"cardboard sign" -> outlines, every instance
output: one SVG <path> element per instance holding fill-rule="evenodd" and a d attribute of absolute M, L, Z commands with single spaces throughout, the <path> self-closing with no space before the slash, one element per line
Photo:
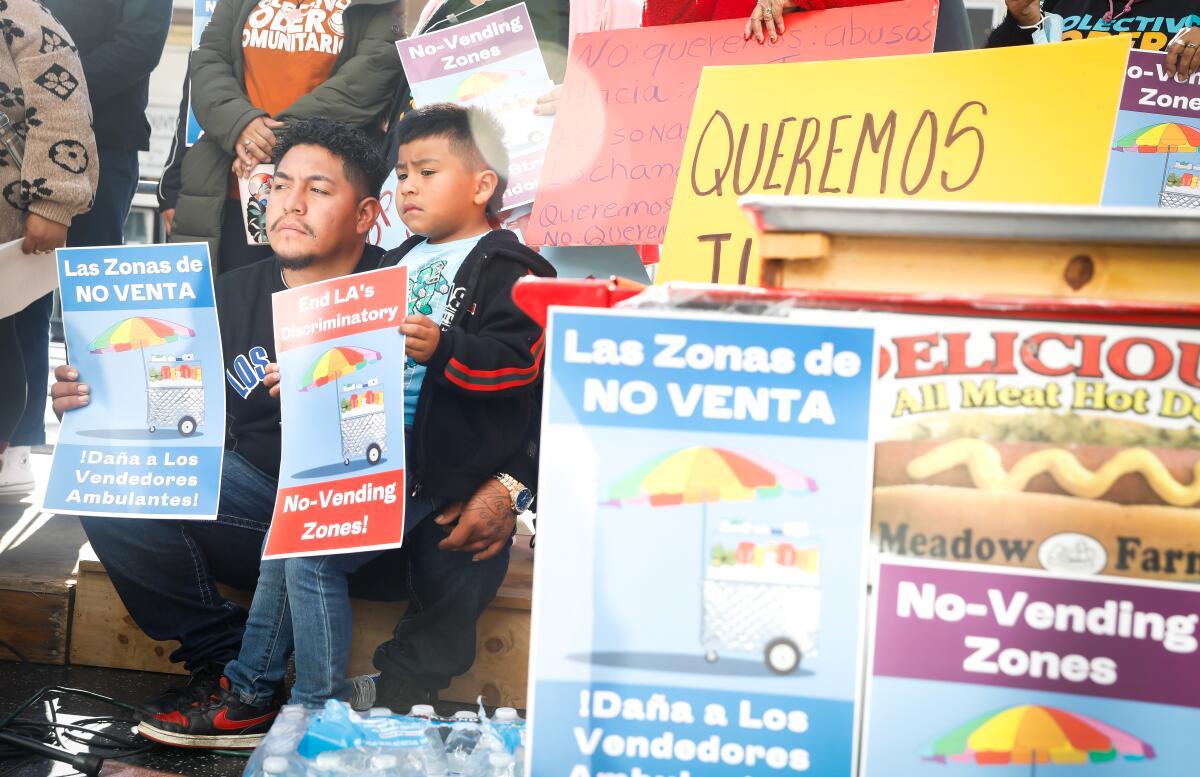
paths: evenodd
<path fill-rule="evenodd" d="M 887 563 L 882 564 L 876 589 L 874 651 L 864 749 L 864 774 L 868 777 L 938 777 L 961 769 L 1017 774 L 1054 774 L 1058 764 L 1084 775 L 1116 773 L 1165 777 L 1188 773 L 1197 758 L 1193 723 L 1200 722 L 1200 683 L 1195 672 L 1200 591 L 1191 587 L 1085 579 L 948 565 Z"/>
<path fill-rule="evenodd" d="M 900 58 L 704 69 L 682 160 L 657 281 L 681 280 L 756 283 L 759 275 L 754 230 L 737 205 L 744 194 L 799 194 L 1075 204 L 1098 204 L 1129 44 L 1124 38 L 1108 39 Z M 1015 74 L 1052 73 L 1071 89 L 1031 89 Z"/>
<path fill-rule="evenodd" d="M 779 44 L 767 45 L 743 38 L 743 19 L 582 34 L 574 42 L 540 186 L 527 235 L 533 245 L 596 245 L 657 244 L 663 242 L 686 134 L 702 70 L 705 66 L 795 62 L 932 52 L 937 12 L 937 0 L 913 0 L 790 15 Z M 775 101 L 768 92 L 757 92 L 767 104 Z"/>
<path fill-rule="evenodd" d="M 548 336 L 538 546 L 533 602 L 529 775 L 647 774 L 721 777 L 800 772 L 827 777 L 853 774 L 865 593 L 865 546 L 870 460 L 868 425 L 874 335 L 860 314 L 852 321 L 824 313 L 804 323 L 697 314 L 551 309 Z"/>
<path fill-rule="evenodd" d="M 397 42 L 397 48 L 416 106 L 447 102 L 484 108 L 496 116 L 504 130 L 504 142 L 509 154 L 509 174 L 503 200 L 504 210 L 532 202 L 537 189 L 553 117 L 535 115 L 536 99 L 553 89 L 525 4 L 520 3 L 491 14 Z"/>
<path fill-rule="evenodd" d="M 90 387 L 90 404 L 64 415 L 43 505 L 47 512 L 116 517 L 212 519 L 216 518 L 224 445 L 225 400 L 222 350 L 206 243 L 58 249 L 57 256 L 68 359 Z"/>
<path fill-rule="evenodd" d="M 192 51 L 198 48 L 201 37 L 210 20 L 218 0 L 193 0 L 192 27 Z M 199 125 L 191 106 L 189 93 L 189 100 L 185 138 L 186 145 L 189 147 L 195 144 L 203 133 L 203 129 Z"/>
<path fill-rule="evenodd" d="M 368 233 L 368 242 L 381 247 L 386 251 L 396 248 L 411 235 L 402 221 L 400 207 L 401 202 L 397 192 L 398 180 L 395 169 L 392 169 L 382 187 L 379 199 L 381 207 L 380 214 Z"/>
<path fill-rule="evenodd" d="M 1166 54 L 1132 50 L 1130 57 L 1112 141 L 1102 205 L 1141 206 L 1187 209 L 1200 209 L 1200 91 L 1200 85 L 1195 78 L 1182 84 L 1166 74 Z"/>
<path fill-rule="evenodd" d="M 407 295 L 407 270 L 402 266 L 345 276 L 280 292 L 272 296 L 277 357 L 280 366 L 282 449 L 278 496 L 262 557 L 308 556 L 398 547 L 403 539 L 405 494 L 405 461 L 402 368 L 405 359 L 403 335 L 399 331 Z"/>

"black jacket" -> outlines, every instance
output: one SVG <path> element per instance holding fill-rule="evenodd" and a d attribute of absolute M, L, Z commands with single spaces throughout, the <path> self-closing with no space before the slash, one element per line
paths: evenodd
<path fill-rule="evenodd" d="M 169 30 L 172 12 L 172 0 L 42 0 L 44 4 L 65 27 L 77 47 L 92 104 L 94 129 L 97 145 L 101 149 L 148 150 L 151 131 L 145 112 L 147 106 L 149 78 L 159 61 Z"/>
<path fill-rule="evenodd" d="M 1162 51 L 1181 27 L 1200 25 L 1200 7 L 1190 0 L 1137 0 L 1127 12 L 1125 9 L 1125 0 L 1045 0 L 1042 11 L 1061 15 L 1064 20 L 1063 40 L 1071 40 L 1094 37 L 1105 37 L 1116 34 L 1132 37 L 1133 48 L 1152 51 Z M 1009 13 L 989 37 L 987 47 L 1026 45 L 1032 43 L 1032 31 L 1020 29 L 1015 19 Z M 1111 22 L 1105 22 L 1102 17 L 1111 11 L 1113 18 Z"/>
<path fill-rule="evenodd" d="M 550 278 L 556 274 L 550 263 L 522 244 L 509 230 L 495 230 L 483 236 L 456 273 L 451 296 L 453 312 L 442 325 L 442 334 L 434 354 L 428 362 L 414 418 L 412 460 L 408 462 L 410 491 L 443 500 L 466 500 L 493 474 L 505 472 L 536 492 L 543 361 L 545 341 L 543 329 L 516 307 L 511 294 L 515 281 L 529 274 Z M 394 264 L 425 238 L 416 235 L 386 255 L 383 264 Z"/>

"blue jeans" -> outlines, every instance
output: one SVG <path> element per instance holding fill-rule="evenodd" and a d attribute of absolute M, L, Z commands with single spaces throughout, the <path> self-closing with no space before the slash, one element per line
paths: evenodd
<path fill-rule="evenodd" d="M 352 632 L 352 620 L 348 579 L 351 574 L 387 551 L 376 550 L 367 552 L 263 560 L 238 659 L 226 665 L 225 674 L 243 702 L 261 706 L 271 701 L 282 683 L 290 654 L 295 651 L 296 681 L 292 689 L 290 703 L 316 707 L 331 699 L 349 700 L 350 684 L 347 673 Z M 405 535 L 410 538 L 414 528 L 424 522 L 433 523 L 431 516 L 439 504 L 430 498 L 408 496 L 405 508 Z"/>
<path fill-rule="evenodd" d="M 94 205 L 90 211 L 75 218 L 69 226 L 66 244 L 71 247 L 118 245 L 123 244 L 123 229 L 137 185 L 139 171 L 137 151 L 102 148 L 98 150 L 100 169 Z M 49 371 L 49 327 L 53 306 L 52 295 L 47 294 L 16 314 L 16 324 L 27 385 L 27 396 L 25 408 L 11 439 L 13 446 L 41 445 L 45 443 L 44 417 L 46 408 Z"/>

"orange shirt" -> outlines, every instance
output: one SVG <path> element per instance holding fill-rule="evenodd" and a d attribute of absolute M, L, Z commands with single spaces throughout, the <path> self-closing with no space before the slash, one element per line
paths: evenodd
<path fill-rule="evenodd" d="M 249 101 L 255 106 L 275 116 L 328 79 L 344 41 L 342 13 L 351 0 L 260 0 L 247 19 L 242 36 L 245 88 Z"/>

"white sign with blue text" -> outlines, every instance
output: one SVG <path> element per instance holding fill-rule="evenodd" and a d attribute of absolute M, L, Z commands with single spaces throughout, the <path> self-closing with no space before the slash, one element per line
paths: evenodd
<path fill-rule="evenodd" d="M 804 774 L 842 777 L 853 773 L 861 678 L 872 455 L 869 416 L 875 337 L 868 317 L 816 311 L 800 321 L 706 314 L 552 308 L 542 434 L 538 550 L 533 603 L 529 771 L 530 777 L 596 777 L 601 774 L 690 777 Z"/>
<path fill-rule="evenodd" d="M 224 444 L 225 402 L 223 361 L 207 244 L 180 244 L 58 249 L 57 256 L 68 358 L 90 390 L 90 404 L 65 414 L 55 451 L 43 509 L 52 512 L 118 517 L 216 519 Z"/>

